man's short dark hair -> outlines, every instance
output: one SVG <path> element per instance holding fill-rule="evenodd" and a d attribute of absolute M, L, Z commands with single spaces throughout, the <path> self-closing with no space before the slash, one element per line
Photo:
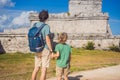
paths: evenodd
<path fill-rule="evenodd" d="M 42 10 L 39 14 L 39 18 L 41 22 L 43 22 L 49 18 L 49 16 L 48 11 L 44 10 Z"/>

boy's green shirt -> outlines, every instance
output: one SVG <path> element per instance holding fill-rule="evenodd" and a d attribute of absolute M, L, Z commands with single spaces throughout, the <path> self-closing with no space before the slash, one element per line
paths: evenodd
<path fill-rule="evenodd" d="M 56 45 L 55 50 L 57 53 L 58 51 L 60 56 L 57 58 L 56 65 L 59 67 L 63 67 L 61 68 L 66 67 L 69 65 L 70 60 L 68 59 L 70 59 L 71 51 L 71 47 L 67 44 L 60 44 L 60 43 Z"/>

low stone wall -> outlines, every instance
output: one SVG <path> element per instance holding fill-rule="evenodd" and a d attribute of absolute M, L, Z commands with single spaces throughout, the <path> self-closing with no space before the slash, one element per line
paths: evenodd
<path fill-rule="evenodd" d="M 95 47 L 94 45 L 95 49 L 103 50 L 101 49 L 109 49 L 109 46 L 112 46 L 113 44 L 120 47 L 120 39 L 114 39 L 110 38 L 112 39 L 101 39 L 89 40 L 91 39 L 87 40 L 68 40 L 68 43 L 73 47 L 82 48 L 80 47 L 85 47 L 86 46 L 88 42 L 92 42 L 95 43 Z"/>
<path fill-rule="evenodd" d="M 0 34 L 0 53 L 2 53 L 7 52 L 5 53 L 18 52 L 29 53 L 30 51 L 29 52 L 28 42 L 27 35 L 25 34 Z M 76 48 L 84 47 L 87 43 L 87 42 L 91 41 L 95 43 L 95 49 L 109 49 L 107 48 L 113 44 L 119 46 L 120 46 L 120 38 L 106 38 L 102 37 L 104 38 L 100 37 L 81 37 L 77 38 L 77 36 L 75 39 L 75 36 L 69 36 L 67 43 L 71 45 L 73 47 L 78 47 Z M 53 41 L 56 41 L 56 37 L 55 40 Z"/>
<path fill-rule="evenodd" d="M 31 52 L 29 50 L 27 36 L 26 34 L 0 34 L 0 45 L 1 49 L 0 47 L 0 53 L 7 52 L 5 53 L 17 52 L 21 52 L 26 53 Z"/>

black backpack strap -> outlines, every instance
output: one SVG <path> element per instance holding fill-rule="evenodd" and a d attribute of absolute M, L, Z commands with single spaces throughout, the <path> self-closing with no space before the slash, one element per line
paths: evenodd
<path fill-rule="evenodd" d="M 38 29 L 38 30 L 35 35 L 35 36 L 39 35 L 39 34 L 42 29 L 46 24 L 42 24 Z"/>

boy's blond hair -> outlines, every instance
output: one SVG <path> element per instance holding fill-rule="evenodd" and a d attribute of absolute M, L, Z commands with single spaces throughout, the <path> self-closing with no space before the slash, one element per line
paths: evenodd
<path fill-rule="evenodd" d="M 66 42 L 68 37 L 67 34 L 68 33 L 62 32 L 64 33 L 60 33 L 58 36 L 58 42 L 61 43 L 65 43 Z"/>

